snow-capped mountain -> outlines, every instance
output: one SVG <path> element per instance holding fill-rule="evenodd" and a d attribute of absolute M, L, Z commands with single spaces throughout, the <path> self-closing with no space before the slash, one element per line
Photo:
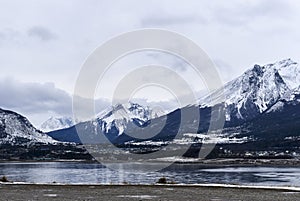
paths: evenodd
<path fill-rule="evenodd" d="M 163 111 L 156 109 L 154 110 L 147 106 L 143 106 L 136 103 L 129 102 L 124 104 L 117 104 L 98 114 L 96 118 L 89 121 L 83 122 L 69 128 L 53 131 L 46 134 L 60 141 L 63 141 L 80 143 L 80 138 L 77 133 L 79 129 L 81 133 L 85 133 L 88 137 L 91 133 L 100 134 L 104 134 L 108 138 L 112 140 L 120 136 L 125 133 L 127 128 L 132 128 L 133 125 L 140 127 L 144 127 L 148 125 L 152 119 L 157 118 L 163 115 L 164 113 Z"/>
<path fill-rule="evenodd" d="M 33 127 L 33 126 L 28 120 L 28 119 L 21 115 L 11 111 L 0 109 L 0 144 L 21 145 L 23 145 L 27 143 L 38 142 L 38 143 L 53 144 L 57 143 L 58 142 L 47 135 Z"/>
<path fill-rule="evenodd" d="M 224 102 L 226 110 L 226 120 L 228 121 L 236 119 L 239 120 L 247 120 L 255 117 L 259 114 L 261 114 L 270 110 L 275 110 L 281 107 L 284 101 L 292 101 L 300 91 L 300 66 L 295 62 L 289 59 L 270 64 L 264 65 L 265 66 L 256 65 L 251 69 L 247 70 L 245 73 L 234 80 L 228 83 L 221 89 L 217 90 L 211 94 L 200 100 L 201 107 L 206 107 L 215 105 L 217 103 Z M 224 93 L 224 97 L 222 99 L 222 92 Z"/>
<path fill-rule="evenodd" d="M 194 142 L 195 138 L 202 144 L 206 137 L 210 143 L 210 139 L 224 144 L 232 144 L 233 149 L 240 150 L 290 150 L 290 146 L 299 147 L 299 142 L 293 139 L 300 139 L 300 68 L 298 64 L 290 59 L 262 66 L 256 65 L 234 80 L 226 84 L 223 89 L 217 90 L 208 96 L 200 99 L 200 105 L 192 105 L 177 109 L 167 114 L 154 118 L 149 108 L 130 103 L 127 105 L 118 105 L 103 113 L 95 120 L 78 124 L 73 127 L 49 133 L 49 135 L 59 140 L 67 141 L 80 142 L 77 132 L 78 130 L 88 136 L 93 132 L 95 137 L 101 136 L 98 134 L 103 134 L 113 143 L 118 145 L 127 143 L 151 145 L 151 143 L 158 144 L 162 142 L 172 142 L 176 136 L 177 143 L 183 142 L 187 139 L 187 135 L 192 137 L 189 142 Z M 165 122 L 163 128 L 154 136 L 142 139 L 135 135 L 133 137 L 131 130 L 133 124 L 143 128 L 138 130 L 138 134 L 144 135 L 144 126 L 150 125 L 150 130 L 160 126 L 160 122 Z M 223 103 L 225 106 L 226 121 L 222 133 L 217 130 L 213 131 L 213 139 L 206 136 L 212 121 L 217 121 L 224 118 Z M 200 112 L 200 122 L 195 121 L 193 116 L 195 111 Z M 181 113 L 190 114 L 182 125 Z M 101 142 L 101 138 L 96 141 L 94 137 L 91 142 Z M 212 111 L 216 114 L 212 120 Z M 224 92 L 224 99 L 222 99 L 222 92 Z"/>
<path fill-rule="evenodd" d="M 43 123 L 41 124 L 40 129 L 41 130 L 44 132 L 48 132 L 61 129 L 68 128 L 74 125 L 75 123 L 72 117 L 51 117 Z"/>
<path fill-rule="evenodd" d="M 97 115 L 97 119 L 101 126 L 101 128 L 104 133 L 108 133 L 113 130 L 117 131 L 119 135 L 123 133 L 127 127 L 128 123 L 133 123 L 138 126 L 143 127 L 141 126 L 146 126 L 146 125 L 150 119 L 156 118 L 164 114 L 163 113 L 162 111 L 153 110 L 149 107 L 148 106 L 144 107 L 136 103 L 128 102 L 130 103 L 122 104 L 118 104 L 107 110 Z"/>

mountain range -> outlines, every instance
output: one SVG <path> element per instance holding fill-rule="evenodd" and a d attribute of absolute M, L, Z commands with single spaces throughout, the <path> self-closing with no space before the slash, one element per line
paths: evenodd
<path fill-rule="evenodd" d="M 117 104 L 99 114 L 94 119 L 76 124 L 69 118 L 51 118 L 42 126 L 44 131 L 51 130 L 47 135 L 33 127 L 26 118 L 16 113 L 5 110 L 0 110 L 0 144 L 13 144 L 35 142 L 49 143 L 54 144 L 58 141 L 81 143 L 105 143 L 109 141 L 114 144 L 121 145 L 149 145 L 153 146 L 157 144 L 174 142 L 179 143 L 207 143 L 216 142 L 227 148 L 236 152 L 254 150 L 287 150 L 298 151 L 300 136 L 300 65 L 289 58 L 272 64 L 262 65 L 255 65 L 240 76 L 204 97 L 200 98 L 198 104 L 190 105 L 175 110 L 167 114 L 160 111 L 154 111 L 149 107 L 145 107 L 135 103 Z M 221 120 L 224 116 L 225 121 L 222 133 L 208 136 L 206 134 L 212 122 Z M 188 114 L 189 118 L 185 120 L 181 119 L 181 114 Z M 212 111 L 218 113 L 219 117 L 212 119 Z M 195 121 L 196 114 L 200 114 L 200 122 Z"/>
<path fill-rule="evenodd" d="M 164 115 L 163 111 L 159 111 L 150 109 L 150 107 L 145 107 L 140 105 L 136 103 L 129 102 L 124 104 L 118 104 L 98 114 L 96 118 L 86 122 L 82 122 L 69 128 L 54 131 L 47 133 L 50 136 L 61 141 L 81 143 L 81 140 L 77 132 L 78 131 L 84 135 L 80 137 L 88 136 L 89 137 L 95 136 L 100 137 L 100 136 L 104 137 L 103 134 L 105 134 L 110 140 L 114 140 L 120 137 L 126 130 L 136 126 L 141 128 L 143 127 L 147 127 L 153 118 L 154 119 Z M 95 139 L 91 138 L 86 141 L 93 143 Z M 103 137 L 100 141 L 104 141 L 107 139 Z"/>
<path fill-rule="evenodd" d="M 84 136 L 99 136 L 104 135 L 113 143 L 117 144 L 132 143 L 140 143 L 145 141 L 149 144 L 161 141 L 165 142 L 173 140 L 177 134 L 181 135 L 182 141 L 195 140 L 190 133 L 195 134 L 200 143 L 208 143 L 214 141 L 226 144 L 236 144 L 236 146 L 254 147 L 266 143 L 267 139 L 271 148 L 285 147 L 285 143 L 296 146 L 300 135 L 300 127 L 298 123 L 300 119 L 300 68 L 298 64 L 290 59 L 286 59 L 272 64 L 262 65 L 255 65 L 237 78 L 226 84 L 223 87 L 200 99 L 198 105 L 191 105 L 177 109 L 165 115 L 154 118 L 150 116 L 142 109 L 137 114 L 148 115 L 143 117 L 133 118 L 129 121 L 123 121 L 119 122 L 118 118 L 114 119 L 115 109 L 123 106 L 117 106 L 107 113 L 110 119 L 108 123 L 104 119 L 98 118 L 97 121 L 83 122 L 73 127 L 47 133 L 55 139 L 67 141 L 80 142 L 77 132 L 78 130 Z M 220 113 L 225 115 L 225 122 L 222 134 L 211 137 L 205 136 L 211 122 L 211 112 L 213 108 L 216 112 L 216 108 L 220 109 Z M 141 127 L 146 127 L 149 125 L 154 128 L 160 125 L 160 122 L 166 122 L 164 126 L 157 135 L 151 137 L 145 140 L 131 135 L 134 125 Z M 196 125 L 192 121 L 184 122 L 184 126 L 178 130 L 181 122 L 181 112 L 192 113 L 199 110 L 200 118 L 200 123 Z M 86 139 L 85 142 L 95 142 L 95 137 L 91 140 Z M 140 136 L 144 135 L 143 131 L 147 129 L 140 129 Z M 126 111 L 124 114 L 131 116 L 131 111 Z M 105 138 L 98 138 L 97 144 L 101 142 Z"/>

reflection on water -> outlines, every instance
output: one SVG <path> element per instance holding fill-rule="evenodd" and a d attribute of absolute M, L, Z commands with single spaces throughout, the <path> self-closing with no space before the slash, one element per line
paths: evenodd
<path fill-rule="evenodd" d="M 121 183 L 125 182 L 133 184 L 148 184 L 155 183 L 160 177 L 164 176 L 178 183 L 194 184 L 201 183 L 241 184 L 248 185 L 261 185 L 284 186 L 300 186 L 300 168 L 264 167 L 244 167 L 224 168 L 202 169 L 194 165 L 180 164 L 182 165 L 173 165 L 172 167 L 159 172 L 155 172 L 143 174 L 138 172 L 134 173 L 126 173 L 119 171 L 115 171 L 105 167 L 100 164 L 73 162 L 43 162 L 39 163 L 36 162 L 32 163 L 0 163 L 0 176 L 5 175 L 12 181 L 36 183 L 50 183 L 54 182 L 61 183 L 70 183 L 74 184 L 79 183 L 93 184 L 98 183 L 104 184 L 117 183 Z"/>

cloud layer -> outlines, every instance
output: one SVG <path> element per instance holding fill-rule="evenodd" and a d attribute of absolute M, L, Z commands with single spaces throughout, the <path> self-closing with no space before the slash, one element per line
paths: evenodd
<path fill-rule="evenodd" d="M 73 116 L 72 103 L 72 96 L 63 90 L 56 88 L 53 83 L 27 83 L 21 82 L 11 78 L 6 78 L 4 79 L 0 79 L 0 108 L 3 108 L 15 111 L 24 114 L 32 120 L 35 125 L 38 125 L 47 119 L 49 115 L 54 116 Z M 104 110 L 109 106 L 109 102 L 106 100 L 99 99 L 95 101 L 95 105 L 96 113 Z M 82 99 L 82 102 L 86 102 L 86 100 Z"/>
<path fill-rule="evenodd" d="M 193 0 L 188 1 L 156 0 L 146 2 L 138 0 L 117 1 L 93 0 L 82 1 L 78 0 L 70 1 L 47 0 L 41 1 L 31 0 L 25 1 L 12 0 L 1 2 L 0 11 L 0 67 L 1 71 L 0 80 L 0 106 L 17 111 L 38 120 L 41 115 L 45 117 L 50 114 L 62 115 L 71 114 L 71 97 L 78 74 L 82 65 L 90 53 L 101 44 L 116 35 L 133 30 L 144 28 L 161 28 L 177 32 L 184 35 L 197 43 L 215 62 L 222 78 L 226 82 L 236 77 L 256 63 L 263 64 L 287 58 L 300 62 L 299 50 L 300 44 L 300 26 L 300 2 L 293 0 L 233 0 L 229 1 Z M 200 91 L 202 86 L 190 71 L 188 66 L 177 59 L 170 59 L 162 55 L 149 54 L 131 62 L 123 62 L 124 66 L 120 65 L 106 77 L 107 85 L 101 93 L 101 97 L 107 97 L 113 90 L 113 83 L 117 83 L 130 69 L 131 65 L 140 64 L 147 64 L 154 61 L 158 63 L 167 64 L 190 82 L 195 91 Z"/>
<path fill-rule="evenodd" d="M 62 115 L 66 114 L 70 116 L 72 109 L 72 100 L 70 95 L 64 91 L 55 87 L 54 83 L 47 83 L 43 84 L 39 83 L 25 83 L 9 78 L 4 79 L 0 79 L 0 103 L 1 107 L 9 108 L 18 111 L 25 113 L 41 113 L 50 111 Z"/>

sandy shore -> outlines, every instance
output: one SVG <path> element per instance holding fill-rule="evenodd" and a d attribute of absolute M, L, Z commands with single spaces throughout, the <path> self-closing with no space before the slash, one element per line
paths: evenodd
<path fill-rule="evenodd" d="M 232 201 L 237 200 L 248 201 L 274 201 L 278 200 L 283 201 L 292 201 L 300 200 L 300 192 L 291 190 L 243 188 L 222 187 L 188 186 L 164 185 L 35 185 L 27 184 L 23 185 L 19 184 L 0 184 L 0 200 L 44 200 L 42 201 L 55 200 L 63 201 L 72 200 L 94 200 L 117 201 L 142 200 L 155 200 L 198 201 Z"/>

